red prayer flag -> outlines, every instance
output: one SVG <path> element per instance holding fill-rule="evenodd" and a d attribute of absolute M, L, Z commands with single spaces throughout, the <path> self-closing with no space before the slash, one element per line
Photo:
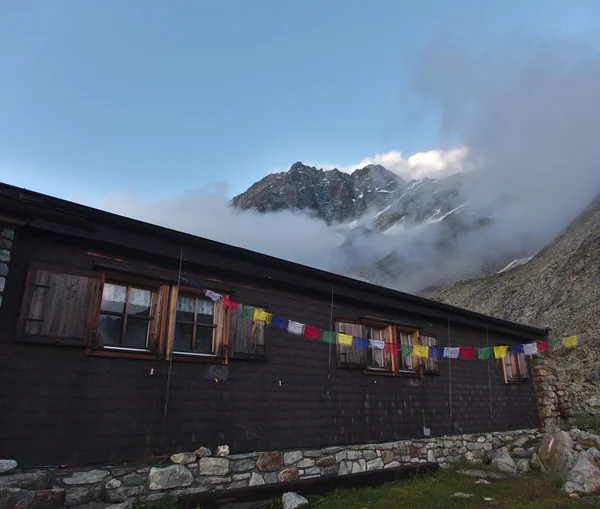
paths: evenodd
<path fill-rule="evenodd" d="M 549 342 L 550 341 L 540 341 L 542 342 L 537 342 L 537 347 L 538 353 L 548 352 L 550 347 Z"/>
<path fill-rule="evenodd" d="M 304 336 L 309 339 L 314 340 L 316 340 L 320 338 L 321 334 L 321 329 L 309 325 L 305 325 L 304 328 Z"/>
<path fill-rule="evenodd" d="M 386 353 L 393 355 L 397 355 L 399 351 L 399 348 L 397 343 L 393 342 L 385 342 L 385 349 Z"/>
<path fill-rule="evenodd" d="M 238 303 L 227 296 L 224 296 L 222 300 L 224 310 L 225 309 L 232 309 L 237 308 L 238 304 Z"/>
<path fill-rule="evenodd" d="M 475 359 L 476 355 L 476 348 L 474 347 L 460 347 L 459 356 L 460 360 L 471 360 Z"/>

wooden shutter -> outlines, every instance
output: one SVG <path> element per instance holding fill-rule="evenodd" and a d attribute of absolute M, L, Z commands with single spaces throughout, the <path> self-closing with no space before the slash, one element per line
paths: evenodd
<path fill-rule="evenodd" d="M 60 345 L 85 346 L 90 344 L 101 297 L 103 278 L 102 273 L 74 270 L 44 265 L 32 265 L 28 271 L 18 327 L 17 339 L 25 342 L 46 343 Z"/>
<path fill-rule="evenodd" d="M 352 345 L 342 345 L 336 342 L 337 363 L 338 367 L 362 369 L 366 368 L 367 364 L 367 350 L 363 350 L 356 348 Z M 363 325 L 343 322 L 336 322 L 336 332 L 350 335 L 354 337 L 365 338 L 365 328 Z"/>
<path fill-rule="evenodd" d="M 153 298 L 152 319 L 150 324 L 150 328 L 148 340 L 148 349 L 154 353 L 161 353 L 161 347 L 164 343 L 165 325 L 167 321 L 167 303 L 169 296 L 169 286 L 163 284 L 158 291 L 153 291 Z"/>
<path fill-rule="evenodd" d="M 262 360 L 266 359 L 267 346 L 267 336 L 268 326 L 263 323 L 253 321 L 252 317 L 244 317 L 241 308 L 237 309 L 229 309 L 229 328 L 228 332 L 229 344 L 229 356 L 233 358 Z"/>

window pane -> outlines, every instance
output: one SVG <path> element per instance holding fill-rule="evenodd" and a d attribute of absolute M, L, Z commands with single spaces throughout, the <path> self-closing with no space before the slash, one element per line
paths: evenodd
<path fill-rule="evenodd" d="M 148 290 L 144 290 L 135 288 L 130 288 L 129 298 L 128 315 L 140 316 L 141 317 L 149 317 L 150 315 L 152 292 Z"/>
<path fill-rule="evenodd" d="M 397 330 L 397 341 L 399 345 L 399 360 L 400 358 L 399 367 L 400 370 L 413 370 L 414 363 L 413 362 L 413 355 L 406 356 L 406 357 L 402 355 L 402 351 L 401 344 L 410 345 L 411 341 L 410 334 Z"/>
<path fill-rule="evenodd" d="M 146 348 L 147 344 L 148 331 L 149 327 L 149 322 L 148 320 L 132 318 L 131 317 L 127 319 L 127 321 L 124 341 L 122 346 L 137 348 Z"/>
<path fill-rule="evenodd" d="M 101 314 L 99 318 L 98 331 L 100 338 L 104 345 L 113 345 L 117 346 L 120 344 L 120 340 L 123 318 L 118 316 L 105 315 Z"/>
<path fill-rule="evenodd" d="M 202 299 L 197 299 L 197 324 L 213 324 L 214 322 L 213 318 L 214 314 L 214 303 L 211 301 L 206 301 Z"/>
<path fill-rule="evenodd" d="M 174 344 L 174 350 L 181 352 L 192 352 L 192 343 L 193 325 L 183 324 L 179 323 L 175 325 Z"/>
<path fill-rule="evenodd" d="M 214 329 L 211 327 L 206 327 L 198 326 L 196 332 L 196 340 L 194 352 L 198 353 L 213 354 L 213 335 Z"/>
<path fill-rule="evenodd" d="M 103 291 L 101 309 L 104 311 L 123 313 L 126 299 L 126 287 L 109 283 L 105 283 L 103 287 Z"/>
<path fill-rule="evenodd" d="M 194 321 L 194 315 L 195 299 L 192 297 L 183 296 L 179 296 L 177 302 L 177 307 L 176 320 L 179 321 L 193 323 Z"/>

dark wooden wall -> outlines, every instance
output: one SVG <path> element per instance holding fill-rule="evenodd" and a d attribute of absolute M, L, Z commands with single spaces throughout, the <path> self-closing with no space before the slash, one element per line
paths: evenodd
<path fill-rule="evenodd" d="M 213 447 L 227 443 L 233 453 L 275 449 L 289 449 L 396 440 L 423 437 L 423 427 L 431 428 L 431 436 L 536 427 L 539 421 L 533 384 L 505 385 L 501 365 L 496 361 L 440 361 L 440 375 L 419 379 L 368 375 L 335 367 L 335 346 L 329 359 L 329 345 L 270 329 L 268 362 L 230 360 L 229 381 L 217 383 L 203 379 L 205 365 L 174 361 L 166 433 L 163 427 L 167 362 L 89 357 L 80 348 L 14 343 L 13 338 L 28 265 L 35 260 L 88 269 L 94 265 L 90 252 L 131 258 L 135 255 L 106 245 L 49 234 L 30 228 L 22 228 L 16 237 L 0 317 L 0 456 L 15 459 L 22 465 L 78 464 L 138 459 L 162 453 L 193 450 L 202 445 Z M 226 280 L 238 301 L 267 306 L 270 312 L 323 328 L 329 328 L 331 308 L 328 296 L 291 291 L 263 281 L 259 291 L 255 280 Z M 448 345 L 448 322 L 375 306 L 359 305 L 336 294 L 333 313 L 336 318 L 351 319 L 366 315 L 419 324 L 425 332 L 437 336 L 441 345 Z M 450 315 L 451 343 L 455 346 L 486 346 L 486 329 L 454 323 Z M 526 340 L 517 336 L 508 337 L 490 333 L 490 345 L 500 341 L 517 344 Z"/>

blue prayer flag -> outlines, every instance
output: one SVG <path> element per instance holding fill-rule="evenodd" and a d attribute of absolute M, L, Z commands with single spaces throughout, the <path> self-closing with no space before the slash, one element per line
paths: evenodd
<path fill-rule="evenodd" d="M 368 348 L 369 343 L 368 339 L 356 337 L 353 337 L 353 347 L 359 349 L 363 350 L 367 350 Z"/>
<path fill-rule="evenodd" d="M 272 327 L 277 328 L 282 330 L 286 330 L 288 325 L 288 321 L 287 319 L 283 317 L 275 316 L 272 320 Z"/>

